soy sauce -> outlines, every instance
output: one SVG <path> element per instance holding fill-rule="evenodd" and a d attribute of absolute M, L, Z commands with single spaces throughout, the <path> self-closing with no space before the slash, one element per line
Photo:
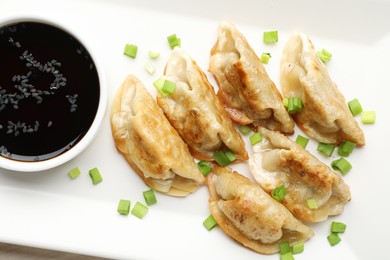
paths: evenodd
<path fill-rule="evenodd" d="M 8 25 L 0 28 L 0 156 L 19 161 L 40 161 L 49 159 L 59 155 L 72 148 L 85 135 L 92 124 L 99 104 L 99 80 L 97 71 L 91 56 L 82 44 L 75 38 L 64 30 L 44 23 L 32 22 L 21 22 Z"/>

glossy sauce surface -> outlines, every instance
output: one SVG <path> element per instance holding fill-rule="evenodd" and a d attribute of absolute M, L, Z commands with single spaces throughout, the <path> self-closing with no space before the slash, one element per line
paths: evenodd
<path fill-rule="evenodd" d="M 72 148 L 86 133 L 92 124 L 99 104 L 99 78 L 92 58 L 80 42 L 68 33 L 58 28 L 43 23 L 31 22 L 21 22 L 6 26 L 0 27 L 0 149 L 0 155 L 14 160 L 29 161 L 38 161 L 50 159 Z"/>

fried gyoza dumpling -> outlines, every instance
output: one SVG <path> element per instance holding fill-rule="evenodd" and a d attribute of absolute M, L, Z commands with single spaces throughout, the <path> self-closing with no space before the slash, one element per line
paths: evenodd
<path fill-rule="evenodd" d="M 359 146 L 363 146 L 365 143 L 364 135 L 357 122 L 353 117 L 346 104 L 345 99 L 339 90 L 337 86 L 331 79 L 326 67 L 317 56 L 314 46 L 306 34 L 299 33 L 294 33 L 288 41 L 284 49 L 281 61 L 281 85 L 283 94 L 285 98 L 296 97 L 302 98 L 303 106 L 303 110 L 294 114 L 293 117 L 300 128 L 310 137 L 324 143 L 339 144 L 346 140 L 354 142 Z"/>
<path fill-rule="evenodd" d="M 279 252 L 279 244 L 286 241 L 291 242 L 305 241 L 314 235 L 311 229 L 295 218 L 285 207 L 270 196 L 259 186 L 240 174 L 229 169 L 215 166 L 212 173 L 207 176 L 207 182 L 210 193 L 209 205 L 213 216 L 218 224 L 224 232 L 245 246 L 257 252 L 264 254 L 271 254 Z"/>
<path fill-rule="evenodd" d="M 232 122 L 215 94 L 214 89 L 208 81 L 206 76 L 192 59 L 185 53 L 180 48 L 176 47 L 172 52 L 165 68 L 165 78 L 176 84 L 176 89 L 174 93 L 165 97 L 158 93 L 157 102 L 170 122 L 187 144 L 193 156 L 201 160 L 212 160 L 214 151 L 229 149 L 236 155 L 238 161 L 248 160 L 248 156 L 241 136 L 234 127 Z"/>
<path fill-rule="evenodd" d="M 129 75 L 118 91 L 113 102 L 111 112 L 111 123 L 112 133 L 117 147 L 135 171 L 144 181 L 147 184 L 154 189 L 175 196 L 185 196 L 194 191 L 204 182 L 204 177 L 199 171 L 186 145 L 176 131 L 165 117 L 154 99 L 147 91 L 141 82 L 136 77 Z"/>
<path fill-rule="evenodd" d="M 287 194 L 281 202 L 292 212 L 294 216 L 304 221 L 317 222 L 324 221 L 331 215 L 337 215 L 343 212 L 344 206 L 351 198 L 349 187 L 343 180 L 340 175 L 324 164 L 299 145 L 285 136 L 277 132 L 262 128 L 258 130 L 263 135 L 263 141 L 253 146 L 253 155 L 249 160 L 249 167 L 252 174 L 265 191 L 271 194 L 272 190 L 282 185 L 286 186 Z M 313 199 L 317 202 L 318 209 L 309 209 L 307 203 L 308 199 Z"/>
<path fill-rule="evenodd" d="M 218 96 L 223 103 L 231 118 L 241 125 L 252 124 L 256 126 L 263 126 L 269 129 L 280 131 L 286 134 L 292 134 L 294 131 L 294 122 L 283 105 L 282 98 L 275 85 L 269 77 L 264 67 L 259 58 L 250 46 L 244 36 L 231 24 L 223 21 L 219 26 L 218 39 L 211 51 L 209 70 L 214 76 L 219 86 Z"/>

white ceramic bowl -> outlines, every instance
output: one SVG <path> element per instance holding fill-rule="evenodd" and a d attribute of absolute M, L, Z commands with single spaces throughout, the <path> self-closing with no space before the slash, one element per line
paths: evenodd
<path fill-rule="evenodd" d="M 51 169 L 64 163 L 72 159 L 81 153 L 92 141 L 96 135 L 100 127 L 106 110 L 107 102 L 107 87 L 104 72 L 93 50 L 87 40 L 82 38 L 82 36 L 75 33 L 73 29 L 64 24 L 52 17 L 47 17 L 44 15 L 34 15 L 12 14 L 8 16 L 0 18 L 0 27 L 19 22 L 38 22 L 47 24 L 58 28 L 68 33 L 78 40 L 87 50 L 92 58 L 97 70 L 99 80 L 100 90 L 99 102 L 96 114 L 92 124 L 87 132 L 77 144 L 65 152 L 55 157 L 45 160 L 33 162 L 17 161 L 0 156 L 0 168 L 16 171 L 27 172 L 33 172 Z"/>

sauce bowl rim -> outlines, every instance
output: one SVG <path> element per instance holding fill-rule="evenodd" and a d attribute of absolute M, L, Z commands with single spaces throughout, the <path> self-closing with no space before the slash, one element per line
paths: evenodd
<path fill-rule="evenodd" d="M 23 22 L 37 22 L 46 24 L 60 29 L 66 32 L 78 40 L 89 53 L 93 61 L 96 68 L 99 82 L 99 102 L 94 119 L 86 134 L 70 149 L 52 158 L 45 160 L 33 162 L 13 160 L 0 156 L 0 167 L 9 170 L 23 172 L 36 172 L 51 169 L 69 161 L 77 156 L 89 146 L 97 134 L 103 120 L 106 111 L 108 95 L 107 92 L 107 86 L 105 74 L 102 66 L 96 53 L 85 38 L 78 34 L 69 26 L 55 18 L 44 14 L 26 14 L 16 13 L 0 17 L 0 27 L 6 26 L 14 23 Z"/>

